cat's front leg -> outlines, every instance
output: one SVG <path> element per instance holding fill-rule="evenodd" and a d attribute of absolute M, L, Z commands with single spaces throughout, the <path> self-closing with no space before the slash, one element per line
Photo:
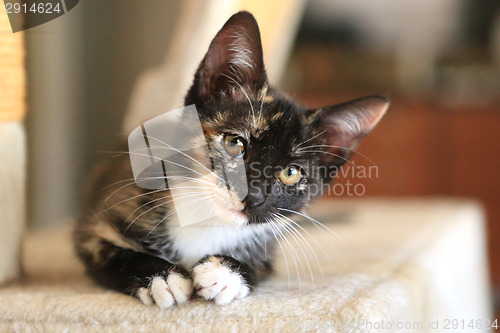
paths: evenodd
<path fill-rule="evenodd" d="M 96 282 L 105 287 L 110 288 L 135 297 L 148 306 L 155 304 L 161 308 L 165 308 L 184 303 L 190 298 L 193 289 L 192 282 L 187 271 L 163 259 L 144 253 L 116 246 L 109 242 L 95 238 L 92 240 L 93 247 L 87 246 L 83 243 L 76 243 L 79 253 L 87 267 L 87 271 Z"/>
<path fill-rule="evenodd" d="M 255 280 L 254 276 L 255 272 L 246 265 L 229 256 L 219 255 L 212 255 L 204 258 L 195 265 L 192 272 L 194 284 L 198 295 L 207 300 L 212 300 L 217 304 L 222 305 L 227 304 L 237 298 L 244 298 L 250 293 L 251 283 Z"/>
<path fill-rule="evenodd" d="M 152 275 L 139 280 L 136 285 L 131 291 L 131 294 L 139 299 L 143 303 L 147 305 L 151 305 L 155 304 L 162 308 L 170 307 L 176 304 L 183 304 L 190 298 L 192 291 L 192 284 L 190 280 L 187 276 L 176 270 L 176 268 L 171 268 L 170 270 L 158 272 Z"/>

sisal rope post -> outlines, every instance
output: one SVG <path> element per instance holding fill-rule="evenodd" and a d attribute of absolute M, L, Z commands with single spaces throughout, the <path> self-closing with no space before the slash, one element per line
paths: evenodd
<path fill-rule="evenodd" d="M 25 112 L 25 80 L 24 57 L 23 32 L 12 33 L 9 21 L 7 14 L 3 11 L 0 15 L 0 123 L 11 121 L 19 121 L 23 119 Z"/>

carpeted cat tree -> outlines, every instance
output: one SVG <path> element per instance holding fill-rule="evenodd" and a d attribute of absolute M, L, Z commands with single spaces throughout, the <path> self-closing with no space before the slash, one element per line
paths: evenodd
<path fill-rule="evenodd" d="M 24 213 L 25 147 L 25 137 L 22 122 L 25 110 L 25 88 L 24 54 L 23 33 L 11 33 L 11 28 L 7 15 L 3 11 L 0 15 L 0 257 L 0 283 L 14 279 L 20 272 L 20 261 L 21 235 L 24 224 Z"/>
<path fill-rule="evenodd" d="M 0 332 L 276 332 L 298 332 L 311 331 L 334 332 L 492 332 L 485 327 L 461 330 L 445 329 L 446 320 L 480 320 L 491 319 L 484 238 L 484 219 L 480 207 L 475 202 L 442 199 L 412 200 L 374 200 L 358 199 L 350 201 L 345 199 L 325 202 L 312 208 L 313 215 L 336 233 L 343 243 L 322 228 L 317 228 L 309 223 L 302 224 L 308 233 L 302 232 L 316 254 L 318 261 L 309 253 L 307 262 L 301 251 L 309 252 L 302 240 L 297 243 L 289 236 L 291 251 L 286 242 L 281 240 L 287 260 L 279 250 L 275 276 L 257 288 L 254 294 L 225 306 L 219 306 L 195 297 L 183 305 L 163 310 L 155 306 L 146 306 L 134 298 L 97 287 L 84 274 L 84 269 L 73 253 L 69 228 L 28 235 L 25 244 L 24 258 L 26 280 L 0 289 Z"/>

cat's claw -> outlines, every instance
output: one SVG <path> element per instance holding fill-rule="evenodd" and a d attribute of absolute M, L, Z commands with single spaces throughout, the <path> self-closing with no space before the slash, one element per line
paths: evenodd
<path fill-rule="evenodd" d="M 186 302 L 189 298 L 193 290 L 192 281 L 178 273 L 170 272 L 166 278 L 159 276 L 153 277 L 148 287 L 143 287 L 139 288 L 136 295 L 141 302 L 147 305 L 151 305 L 155 304 L 162 308 L 167 308 L 172 306 L 175 304 L 181 304 Z"/>
<path fill-rule="evenodd" d="M 211 257 L 210 259 L 195 266 L 193 270 L 194 282 L 196 288 L 197 294 L 207 300 L 212 300 L 219 305 L 224 305 L 229 303 L 236 298 L 245 298 L 249 293 L 250 289 L 241 275 L 223 264 L 217 257 Z"/>

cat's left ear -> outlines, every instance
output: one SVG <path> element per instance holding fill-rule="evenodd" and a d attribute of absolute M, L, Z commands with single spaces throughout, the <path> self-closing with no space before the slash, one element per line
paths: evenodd
<path fill-rule="evenodd" d="M 386 97 L 377 95 L 362 98 L 345 103 L 315 110 L 311 110 L 306 113 L 307 131 L 306 139 L 308 137 L 310 142 L 307 146 L 316 145 L 316 150 L 324 151 L 328 154 L 322 154 L 321 158 L 327 163 L 342 163 L 346 161 L 353 149 L 375 126 L 385 113 L 389 106 L 389 101 Z M 306 151 L 305 147 L 300 147 L 299 150 Z"/>
<path fill-rule="evenodd" d="M 260 88 L 267 80 L 264 67 L 262 49 L 259 29 L 254 16 L 245 10 L 232 16 L 217 34 L 211 43 L 209 48 L 196 73 L 190 92 L 203 99 L 208 99 L 219 96 L 222 94 L 229 95 L 233 98 L 241 97 L 245 98 L 244 93 L 249 94 Z"/>

